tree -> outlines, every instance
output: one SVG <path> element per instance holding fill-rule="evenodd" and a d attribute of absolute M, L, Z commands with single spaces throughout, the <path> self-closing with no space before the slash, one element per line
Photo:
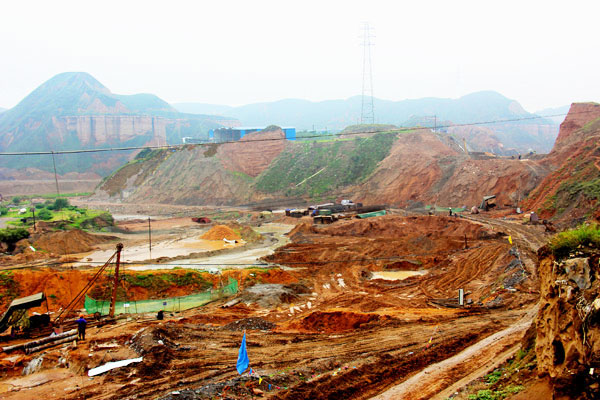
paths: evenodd
<path fill-rule="evenodd" d="M 42 208 L 42 209 L 38 211 L 37 215 L 39 219 L 46 220 L 50 220 L 52 217 L 52 212 L 45 208 Z"/>
<path fill-rule="evenodd" d="M 65 198 L 57 198 L 54 203 L 53 208 L 54 210 L 58 211 L 69 206 L 69 203 L 67 199 Z"/>

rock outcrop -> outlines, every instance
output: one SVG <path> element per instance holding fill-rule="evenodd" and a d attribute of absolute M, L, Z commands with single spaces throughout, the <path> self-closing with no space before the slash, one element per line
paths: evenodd
<path fill-rule="evenodd" d="M 573 225 L 598 213 L 600 205 L 600 104 L 590 103 L 574 103 L 571 108 L 565 120 L 561 125 L 560 132 L 553 150 L 548 156 L 541 160 L 541 164 L 552 170 L 529 196 L 523 204 L 525 208 L 537 210 L 540 217 L 546 219 L 553 218 L 566 225 Z"/>
<path fill-rule="evenodd" d="M 536 341 L 537 369 L 541 376 L 549 375 L 557 395 L 581 399 L 595 399 L 600 397 L 600 252 L 581 252 L 574 258 L 563 260 L 556 260 L 547 247 L 542 247 L 539 252 L 540 261 L 538 271 L 540 278 L 540 298 L 539 311 L 536 321 L 537 336 Z"/>

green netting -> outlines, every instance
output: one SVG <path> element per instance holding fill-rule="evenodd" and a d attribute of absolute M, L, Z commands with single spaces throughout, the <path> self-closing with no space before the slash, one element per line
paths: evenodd
<path fill-rule="evenodd" d="M 158 312 L 159 310 L 172 311 L 180 311 L 189 309 L 203 305 L 213 300 L 233 295 L 238 292 L 238 283 L 235 279 L 229 278 L 229 284 L 219 289 L 212 289 L 206 292 L 185 296 L 151 300 L 129 301 L 118 301 L 115 305 L 115 314 L 134 313 L 143 313 Z M 97 312 L 103 315 L 107 315 L 109 311 L 110 301 L 106 300 L 94 300 L 86 295 L 85 302 L 85 308 L 88 314 L 92 314 Z"/>

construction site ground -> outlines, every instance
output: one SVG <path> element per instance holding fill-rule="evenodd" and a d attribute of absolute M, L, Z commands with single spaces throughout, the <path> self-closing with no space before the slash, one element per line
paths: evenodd
<path fill-rule="evenodd" d="M 309 218 L 261 220 L 250 212 L 241 212 L 240 222 L 251 226 L 262 235 L 260 240 L 239 243 L 231 248 L 193 249 L 182 254 L 161 254 L 160 249 L 197 239 L 214 226 L 191 223 L 189 217 L 168 218 L 152 221 L 157 254 L 136 258 L 136 271 L 151 269 L 156 274 L 171 273 L 176 266 L 204 271 L 217 267 L 221 274 L 203 273 L 216 288 L 222 278 L 235 277 L 240 287 L 238 294 L 191 310 L 168 310 L 164 320 L 158 321 L 155 314 L 130 314 L 110 324 L 90 326 L 85 342 L 69 343 L 29 355 L 19 352 L 1 353 L 0 399 L 58 398 L 63 399 L 209 399 L 213 398 L 334 399 L 346 398 L 413 399 L 447 398 L 462 385 L 484 374 L 512 354 L 535 314 L 538 292 L 535 252 L 546 239 L 543 226 L 525 225 L 518 219 L 492 218 L 488 215 L 451 217 L 447 216 L 394 215 L 359 220 L 345 220 L 323 226 L 314 226 Z M 110 251 L 116 242 L 104 243 L 90 253 L 71 255 L 71 263 L 49 268 L 41 265 L 13 271 L 26 295 L 42 290 L 60 294 L 48 303 L 52 312 L 64 306 L 99 266 L 86 264 L 98 251 Z M 120 222 L 121 233 L 112 233 L 129 249 L 147 245 L 147 220 Z M 139 357 L 144 360 L 90 378 L 87 370 L 109 362 Z M 244 329 L 252 374 L 239 375 L 235 367 Z M 141 290 L 132 296 L 139 300 L 161 294 Z M 467 306 L 458 306 L 458 289 L 465 289 Z M 187 294 L 184 287 L 171 295 Z M 123 214 L 140 214 L 126 209 Z M 141 210 L 146 217 L 152 210 Z"/>

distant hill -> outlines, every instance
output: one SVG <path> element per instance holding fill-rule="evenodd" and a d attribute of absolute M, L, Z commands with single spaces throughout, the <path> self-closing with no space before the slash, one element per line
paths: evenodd
<path fill-rule="evenodd" d="M 68 72 L 57 75 L 44 83 L 22 100 L 17 106 L 0 114 L 0 151 L 7 152 L 64 150 L 169 144 L 181 142 L 182 137 L 189 136 L 200 137 L 207 136 L 208 129 L 236 122 L 230 119 L 205 115 L 183 114 L 157 96 L 150 94 L 118 95 L 113 93 L 87 72 Z M 126 160 L 128 153 L 108 153 L 82 156 L 59 156 L 58 173 L 94 171 L 104 175 Z M 48 158 L 43 156 L 0 158 L 0 166 L 15 169 L 31 167 L 49 170 L 53 167 Z"/>
<path fill-rule="evenodd" d="M 271 124 L 283 126 L 295 126 L 298 130 L 325 129 L 339 131 L 350 125 L 356 124 L 360 119 L 361 109 L 361 96 L 356 96 L 343 100 L 331 100 L 318 102 L 296 99 L 288 99 L 270 102 L 252 104 L 236 107 L 195 103 L 181 103 L 172 105 L 179 110 L 187 112 L 212 112 L 236 118 L 246 125 L 265 126 Z M 450 121 L 455 124 L 528 118 L 536 116 L 525 111 L 519 103 L 493 91 L 483 91 L 470 94 L 457 99 L 430 98 L 396 101 L 374 99 L 376 122 L 380 124 L 389 124 L 406 127 L 406 122 L 426 118 L 431 120 L 431 127 L 434 126 L 434 116 L 436 121 Z M 524 119 L 526 120 L 485 125 L 495 132 L 506 148 L 514 148 L 522 153 L 532 149 L 538 152 L 547 152 L 551 149 L 558 132 L 558 124 L 548 119 Z"/>

